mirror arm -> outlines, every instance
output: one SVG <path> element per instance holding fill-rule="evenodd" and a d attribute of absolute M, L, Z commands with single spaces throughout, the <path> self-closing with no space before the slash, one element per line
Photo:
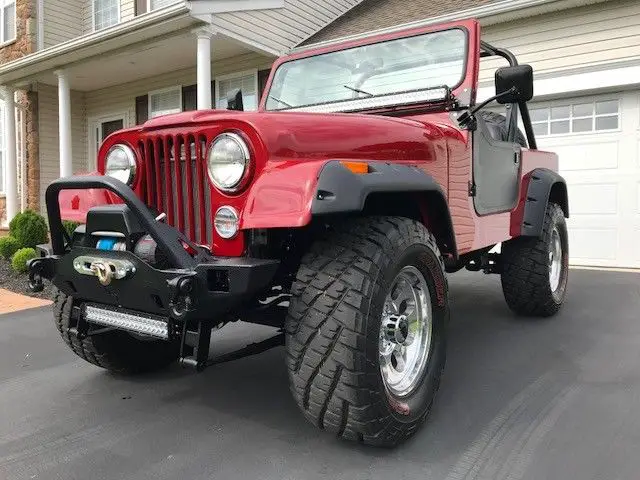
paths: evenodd
<path fill-rule="evenodd" d="M 537 150 L 537 144 L 534 133 L 527 104 L 524 102 L 519 103 L 520 112 L 525 130 L 526 135 L 529 148 L 533 150 Z"/>
<path fill-rule="evenodd" d="M 475 118 L 475 114 L 481 109 L 490 103 L 498 99 L 506 96 L 515 95 L 518 93 L 518 89 L 515 86 L 510 89 L 499 94 L 493 96 L 481 103 L 468 110 L 461 114 L 458 118 L 458 122 L 461 127 L 470 129 L 471 130 L 475 130 L 477 127 L 477 123 Z"/>

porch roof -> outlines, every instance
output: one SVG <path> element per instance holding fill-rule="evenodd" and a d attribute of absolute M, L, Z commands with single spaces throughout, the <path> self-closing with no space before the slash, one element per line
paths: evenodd
<path fill-rule="evenodd" d="M 23 87 L 35 82 L 57 84 L 56 70 L 67 70 L 71 88 L 80 91 L 94 90 L 142 78 L 196 66 L 196 44 L 194 30 L 206 29 L 215 34 L 212 60 L 216 60 L 255 51 L 272 56 L 274 51 L 258 44 L 248 35 L 246 39 L 240 34 L 229 35 L 212 24 L 214 14 L 227 11 L 230 7 L 234 12 L 250 12 L 256 8 L 280 8 L 284 0 L 252 0 L 250 5 L 243 0 L 229 2 L 225 0 L 202 0 L 186 1 L 182 0 L 170 6 L 138 16 L 130 20 L 96 32 L 80 36 L 7 63 L 0 66 L 0 85 Z"/>

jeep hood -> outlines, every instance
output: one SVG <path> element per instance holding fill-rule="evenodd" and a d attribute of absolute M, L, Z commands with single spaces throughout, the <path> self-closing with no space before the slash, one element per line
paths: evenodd
<path fill-rule="evenodd" d="M 266 150 L 269 161 L 288 160 L 352 159 L 387 160 L 410 162 L 417 160 L 428 161 L 446 154 L 445 130 L 450 128 L 447 124 L 436 121 L 427 122 L 383 116 L 362 114 L 327 114 L 292 112 L 237 112 L 225 110 L 187 112 L 159 117 L 146 122 L 139 131 L 143 133 L 178 128 L 182 131 L 188 131 L 191 127 L 199 129 L 209 126 L 219 130 L 234 129 L 243 131 L 251 138 L 257 138 L 262 145 L 253 145 L 260 150 Z"/>

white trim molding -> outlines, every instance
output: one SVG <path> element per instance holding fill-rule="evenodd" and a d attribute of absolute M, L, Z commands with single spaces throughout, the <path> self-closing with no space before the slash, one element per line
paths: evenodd
<path fill-rule="evenodd" d="M 243 11 L 259 10 L 284 8 L 284 0 L 192 0 L 185 2 L 193 15 L 214 14 Z"/>

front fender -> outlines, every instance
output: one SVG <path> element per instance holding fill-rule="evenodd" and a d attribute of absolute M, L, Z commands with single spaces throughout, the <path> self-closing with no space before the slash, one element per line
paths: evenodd
<path fill-rule="evenodd" d="M 546 168 L 536 168 L 525 175 L 522 181 L 521 192 L 518 206 L 511 215 L 510 232 L 513 237 L 522 236 L 538 236 L 542 234 L 544 218 L 547 206 L 550 201 L 557 203 L 562 209 L 565 217 L 569 219 L 569 208 L 567 188 L 564 178 L 554 171 Z"/>
<path fill-rule="evenodd" d="M 423 194 L 422 201 L 417 199 L 415 205 L 407 206 L 406 213 L 410 213 L 412 207 L 422 212 L 422 220 L 435 234 L 441 248 L 457 256 L 455 236 L 445 194 L 434 178 L 419 168 L 407 165 L 377 161 L 368 161 L 369 173 L 356 175 L 338 160 L 323 160 L 282 164 L 264 171 L 251 188 L 242 218 L 241 229 L 301 227 L 307 225 L 314 216 L 360 212 L 365 209 L 367 199 L 372 193 L 381 194 L 414 193 Z"/>

